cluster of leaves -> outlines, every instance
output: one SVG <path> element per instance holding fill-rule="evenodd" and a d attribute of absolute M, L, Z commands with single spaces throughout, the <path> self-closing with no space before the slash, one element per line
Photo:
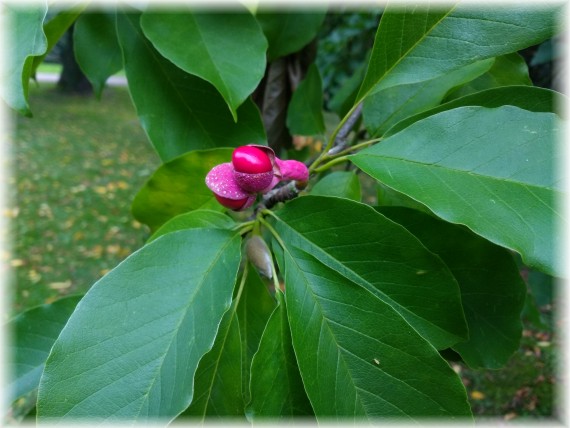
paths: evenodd
<path fill-rule="evenodd" d="M 205 186 L 204 176 L 214 165 L 228 161 L 235 145 L 265 143 L 264 119 L 251 97 L 273 62 L 308 45 L 322 23 L 326 12 L 295 14 L 241 10 L 224 13 L 192 10 L 117 10 L 112 13 L 83 13 L 77 18 L 74 44 L 78 61 L 99 92 L 110 74 L 124 66 L 131 96 L 144 129 L 163 162 L 133 201 L 133 214 L 154 231 L 148 243 L 97 282 L 82 299 L 70 298 L 23 314 L 11 323 L 16 332 L 13 399 L 38 387 L 37 414 L 40 421 L 79 419 L 144 421 L 221 416 L 253 420 L 300 416 L 322 420 L 389 417 L 416 420 L 423 417 L 469 418 L 471 413 L 463 384 L 441 353 L 452 348 L 472 368 L 500 368 L 519 346 L 526 290 L 511 252 L 518 252 L 529 266 L 552 275 L 562 275 L 556 255 L 560 243 L 556 229 L 564 224 L 556 206 L 562 192 L 554 161 L 561 125 L 554 108 L 559 94 L 531 86 L 517 51 L 552 37 L 556 30 L 557 7 L 479 8 L 451 5 L 437 8 L 387 7 L 383 12 L 365 73 L 354 91 L 347 91 L 338 125 L 328 135 L 322 115 L 322 85 L 318 68 L 312 65 L 294 92 L 286 115 L 289 132 L 302 135 L 327 134 L 328 144 L 310 166 L 314 182 L 301 197 L 272 208 L 264 199 L 248 219 L 223 212 Z M 27 113 L 26 86 L 34 58 L 45 53 L 53 33 L 41 31 L 46 10 L 25 13 L 13 10 L 19 32 L 8 104 Z M 271 249 L 272 291 L 242 254 L 242 242 L 253 234 L 264 236 Z M 383 189 L 378 206 L 363 205 L 355 169 L 328 172 L 342 162 L 376 179 Z M 41 341 L 28 334 L 47 316 L 53 329 L 41 331 Z M 348 135 L 362 111 L 362 130 Z"/>

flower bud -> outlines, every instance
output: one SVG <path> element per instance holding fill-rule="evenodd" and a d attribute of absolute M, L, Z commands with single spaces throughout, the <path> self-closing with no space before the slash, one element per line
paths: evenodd
<path fill-rule="evenodd" d="M 269 279 L 273 277 L 272 258 L 271 253 L 265 241 L 258 235 L 254 235 L 246 241 L 246 253 L 249 260 L 256 268 L 258 272 Z"/>

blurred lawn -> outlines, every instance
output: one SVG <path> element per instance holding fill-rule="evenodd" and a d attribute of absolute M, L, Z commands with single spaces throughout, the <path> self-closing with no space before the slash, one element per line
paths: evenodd
<path fill-rule="evenodd" d="M 8 175 L 9 187 L 15 194 L 11 205 L 5 214 L 10 218 L 13 247 L 7 257 L 13 272 L 13 301 L 9 311 L 13 314 L 33 306 L 54 300 L 66 294 L 83 293 L 106 272 L 143 244 L 147 234 L 146 227 L 135 221 L 130 212 L 130 205 L 136 193 L 160 162 L 140 126 L 126 88 L 109 87 L 105 90 L 101 102 L 92 97 L 62 95 L 55 90 L 53 84 L 42 83 L 39 87 L 32 84 L 30 90 L 30 102 L 34 118 L 15 117 L 14 134 L 12 148 L 12 168 Z"/>

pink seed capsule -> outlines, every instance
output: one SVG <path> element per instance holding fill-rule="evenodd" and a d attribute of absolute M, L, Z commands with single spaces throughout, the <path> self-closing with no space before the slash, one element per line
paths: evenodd
<path fill-rule="evenodd" d="M 234 168 L 234 175 L 237 182 L 243 190 L 254 193 L 263 191 L 271 184 L 274 177 L 274 173 L 272 160 L 269 155 L 266 149 L 272 150 L 268 148 L 261 148 L 257 146 L 242 146 L 235 149 L 232 155 L 232 164 Z"/>
<path fill-rule="evenodd" d="M 281 176 L 281 180 L 294 180 L 303 182 L 308 181 L 309 177 L 309 171 L 305 164 L 301 162 L 294 160 L 281 160 L 276 157 L 275 161 L 278 166 L 280 170 Z"/>
<path fill-rule="evenodd" d="M 224 163 L 214 167 L 207 175 L 205 180 L 207 187 L 211 190 L 218 201 L 224 206 L 233 210 L 243 210 L 249 207 L 255 202 L 256 196 L 244 191 L 235 180 L 233 167 L 231 163 Z"/>

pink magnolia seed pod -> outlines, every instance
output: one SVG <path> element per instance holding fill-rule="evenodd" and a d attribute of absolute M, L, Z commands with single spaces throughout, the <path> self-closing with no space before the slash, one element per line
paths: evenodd
<path fill-rule="evenodd" d="M 244 191 L 235 180 L 233 167 L 231 163 L 224 163 L 214 167 L 207 175 L 205 180 L 207 187 L 211 190 L 218 201 L 224 206 L 233 210 L 243 210 L 251 206 L 255 202 L 256 196 Z"/>
<path fill-rule="evenodd" d="M 254 193 L 263 191 L 270 186 L 274 177 L 273 164 L 272 160 L 266 151 L 258 146 L 242 146 L 235 149 L 232 154 L 232 164 L 234 168 L 234 175 L 237 182 L 243 190 Z"/>
<path fill-rule="evenodd" d="M 294 160 L 281 160 L 275 157 L 275 161 L 280 170 L 281 176 L 281 180 L 294 180 L 303 182 L 308 181 L 309 177 L 309 171 L 307 167 L 304 163 Z"/>

